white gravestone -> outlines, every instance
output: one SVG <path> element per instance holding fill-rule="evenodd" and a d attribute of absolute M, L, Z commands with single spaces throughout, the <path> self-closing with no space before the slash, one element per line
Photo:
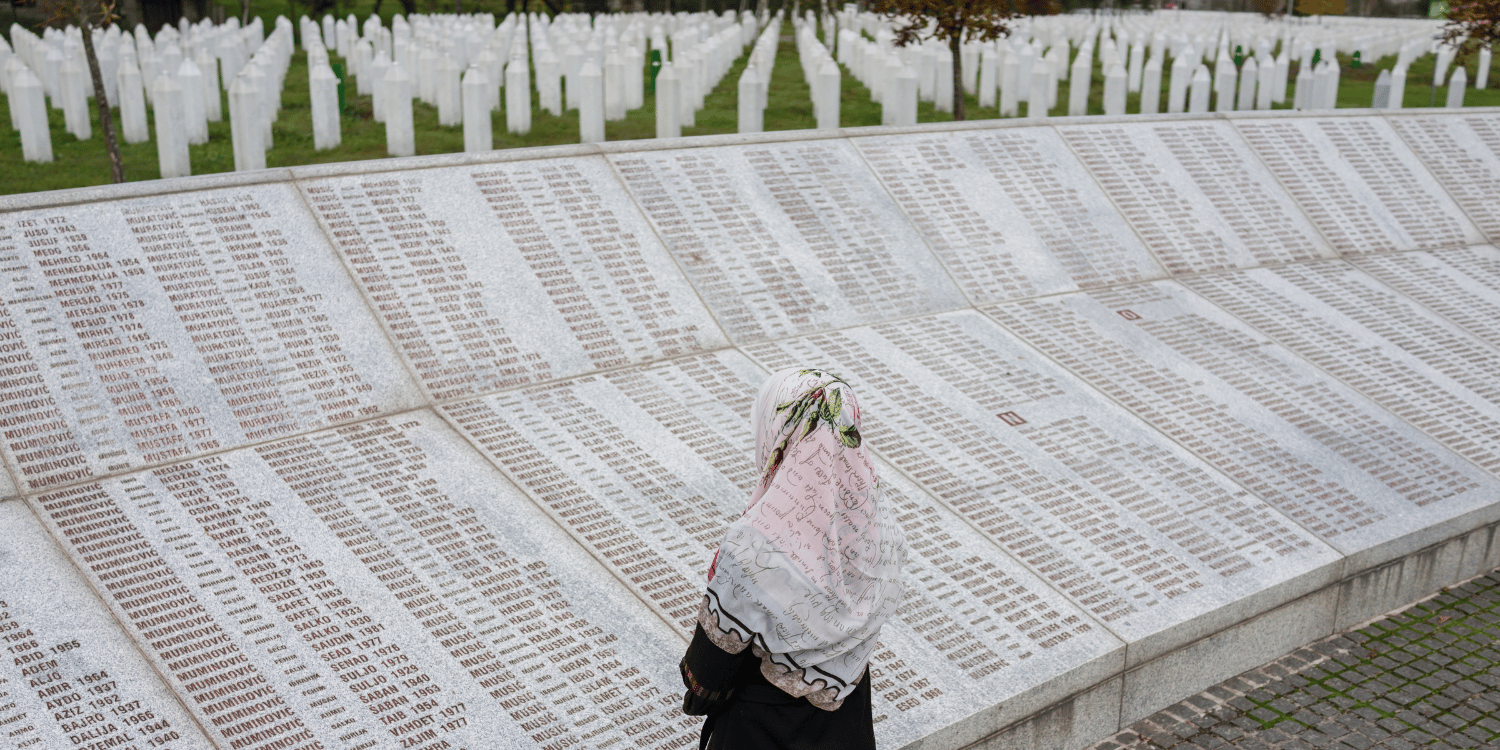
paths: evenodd
<path fill-rule="evenodd" d="M 464 113 L 463 121 L 464 131 L 465 152 L 472 153 L 493 150 L 492 121 L 490 111 L 490 84 L 483 70 L 478 67 L 470 67 L 465 74 L 462 82 Z"/>
<path fill-rule="evenodd" d="M 415 154 L 415 137 L 413 120 L 412 87 L 410 78 L 400 65 L 392 65 L 387 72 L 385 80 L 386 93 L 385 98 L 385 121 L 388 153 L 392 156 L 410 156 Z"/>
<path fill-rule="evenodd" d="M 159 75 L 154 85 L 154 116 L 160 174 L 162 178 L 187 176 L 191 174 L 183 88 L 172 75 Z"/>
<path fill-rule="evenodd" d="M 315 150 L 325 150 L 335 148 L 341 144 L 341 129 L 340 114 L 338 110 L 338 81 L 329 65 L 321 62 L 309 72 L 310 100 Z"/>

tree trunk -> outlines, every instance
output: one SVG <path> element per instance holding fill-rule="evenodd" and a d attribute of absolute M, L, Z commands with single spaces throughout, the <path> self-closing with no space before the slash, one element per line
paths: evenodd
<path fill-rule="evenodd" d="M 113 124 L 112 115 L 92 37 L 93 24 L 85 17 L 81 19 L 83 44 L 92 80 L 101 127 L 111 167 L 112 182 L 122 184 L 125 180 L 121 155 Z"/>
<path fill-rule="evenodd" d="M 241 0 L 241 26 L 242 28 L 248 25 L 250 14 L 250 0 Z"/>
<path fill-rule="evenodd" d="M 961 46 L 961 33 L 949 39 L 949 46 L 953 59 L 952 72 L 953 100 L 954 108 L 953 117 L 955 121 L 962 121 L 966 119 L 966 108 L 965 93 L 962 85 L 963 81 Z"/>

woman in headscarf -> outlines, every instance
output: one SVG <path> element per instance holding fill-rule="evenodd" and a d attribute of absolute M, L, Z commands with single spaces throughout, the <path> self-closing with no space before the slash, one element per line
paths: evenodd
<path fill-rule="evenodd" d="M 881 627 L 901 603 L 904 532 L 880 498 L 880 479 L 861 439 L 859 407 L 848 383 L 819 369 L 790 369 L 774 373 L 763 387 L 752 409 L 757 462 L 763 472 L 741 517 L 731 523 L 708 571 L 708 584 L 692 642 L 679 667 L 686 687 L 684 712 L 706 716 L 700 747 L 715 750 L 758 748 L 871 750 L 875 747 L 868 666 Z"/>

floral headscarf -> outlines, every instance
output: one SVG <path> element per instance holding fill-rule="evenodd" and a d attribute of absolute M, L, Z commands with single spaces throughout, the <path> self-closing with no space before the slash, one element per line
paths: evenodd
<path fill-rule="evenodd" d="M 756 459 L 763 472 L 743 515 L 730 525 L 709 572 L 709 587 L 698 619 L 711 641 L 732 654 L 751 646 L 767 679 L 792 696 L 805 697 L 818 707 L 833 711 L 853 691 L 873 652 L 879 630 L 901 603 L 900 571 L 905 557 L 904 532 L 880 499 L 880 480 L 859 434 L 859 406 L 848 383 L 821 370 L 791 369 L 774 373 L 762 389 L 751 413 L 756 436 Z"/>

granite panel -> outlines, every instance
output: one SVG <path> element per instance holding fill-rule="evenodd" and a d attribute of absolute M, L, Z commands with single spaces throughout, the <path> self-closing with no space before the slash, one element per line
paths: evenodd
<path fill-rule="evenodd" d="M 443 412 L 555 519 L 684 636 L 689 633 L 702 596 L 705 572 L 728 522 L 741 512 L 758 475 L 752 460 L 754 439 L 748 424 L 751 401 L 766 374 L 739 353 L 722 351 L 444 406 Z M 1013 721 L 1117 672 L 1123 665 L 1122 643 L 888 466 L 882 465 L 884 502 L 894 503 L 908 538 L 907 590 L 899 618 L 886 625 L 870 671 L 880 743 L 899 746 L 948 727 L 963 727 L 981 712 L 992 721 Z"/>
<path fill-rule="evenodd" d="M 847 377 L 862 396 L 869 440 L 876 450 L 968 522 L 1129 643 L 1132 665 L 1249 616 L 1236 603 L 1249 597 L 1264 609 L 1331 582 L 1340 572 L 1337 553 L 1213 469 L 977 313 L 964 311 L 754 346 L 747 352 L 770 369 L 820 362 Z"/>
<path fill-rule="evenodd" d="M 1165 274 L 1054 129 L 1048 128 L 1017 128 L 1000 130 L 861 138 L 852 142 L 971 301 L 981 303 L 1023 298 L 1158 278 Z"/>
<path fill-rule="evenodd" d="M 1500 150 L 1500 114 L 1492 113 L 1469 115 L 1428 115 L 1389 117 L 1387 121 L 1475 225 L 1493 242 L 1500 242 Z"/>
<path fill-rule="evenodd" d="M 1491 245 L 1426 252 L 1414 252 L 1361 257 L 1352 261 L 1356 266 L 1458 325 L 1493 346 L 1500 347 L 1500 251 Z"/>
<path fill-rule="evenodd" d="M 510 387 L 722 346 L 723 336 L 600 156 L 527 161 L 308 180 L 299 184 L 391 336 L 433 400 L 459 399 Z"/>
<path fill-rule="evenodd" d="M 1182 282 L 1189 287 L 1459 453 L 1493 474 L 1500 475 L 1500 352 L 1342 260 L 1196 277 Z"/>
<path fill-rule="evenodd" d="M 1159 710 L 1242 672 L 1264 664 L 1334 632 L 1335 615 L 1339 602 L 1339 588 L 1332 586 L 1216 633 L 1203 640 L 1149 662 L 1125 674 L 1120 716 L 1120 726 L 1128 725 Z"/>
<path fill-rule="evenodd" d="M 1237 120 L 1237 127 L 1263 161 L 1288 190 L 1329 243 L 1341 254 L 1354 255 L 1386 251 L 1450 247 L 1481 242 L 1485 239 L 1385 120 L 1372 117 Z"/>
<path fill-rule="evenodd" d="M 1500 508 L 1494 501 L 1500 482 L 1385 410 L 1210 303 L 1171 281 L 988 307 L 986 313 L 1191 450 L 1348 556 L 1344 575 L 1352 574 L 1492 520 Z"/>
<path fill-rule="evenodd" d="M 1224 121 L 1184 121 L 1154 123 L 1063 126 L 1058 131 L 1167 271 L 1174 275 L 1332 257 L 1333 253 L 1294 202 L 1231 125 Z"/>
<path fill-rule="evenodd" d="M 0 215 L 0 263 L 4 263 L 0 313 L 0 364 L 8 373 L 0 388 L 5 459 L 28 492 L 328 426 L 412 406 L 421 398 L 296 192 L 288 185 L 260 185 Z"/>
<path fill-rule="evenodd" d="M 0 727 L 4 728 L 7 748 L 132 747 L 164 750 L 211 749 L 209 741 L 92 592 L 23 502 L 0 503 L 0 646 L 7 656 L 0 660 Z"/>
<path fill-rule="evenodd" d="M 956 308 L 967 303 L 945 270 L 847 140 L 826 140 L 609 155 L 628 189 L 732 341 L 745 343 Z"/>
<path fill-rule="evenodd" d="M 1335 630 L 1349 630 L 1429 596 L 1435 592 L 1493 571 L 1500 565 L 1500 546 L 1497 542 L 1497 527 L 1493 525 L 1448 539 L 1388 564 L 1342 581 L 1339 586 L 1339 609 Z"/>
<path fill-rule="evenodd" d="M 1083 750 L 1119 728 L 1119 714 L 1124 678 L 1118 677 L 1056 703 L 1022 721 L 987 736 L 965 750 Z M 902 750 L 929 750 L 943 746 L 935 737 L 933 742 L 912 743 Z"/>
<path fill-rule="evenodd" d="M 272 738 L 317 739 L 325 748 L 396 747 L 544 748 L 617 746 L 686 747 L 695 743 L 698 720 L 680 714 L 680 681 L 673 668 L 685 645 L 430 411 L 422 410 L 211 456 L 33 497 L 33 503 L 121 621 L 221 747 L 239 747 Z"/>

